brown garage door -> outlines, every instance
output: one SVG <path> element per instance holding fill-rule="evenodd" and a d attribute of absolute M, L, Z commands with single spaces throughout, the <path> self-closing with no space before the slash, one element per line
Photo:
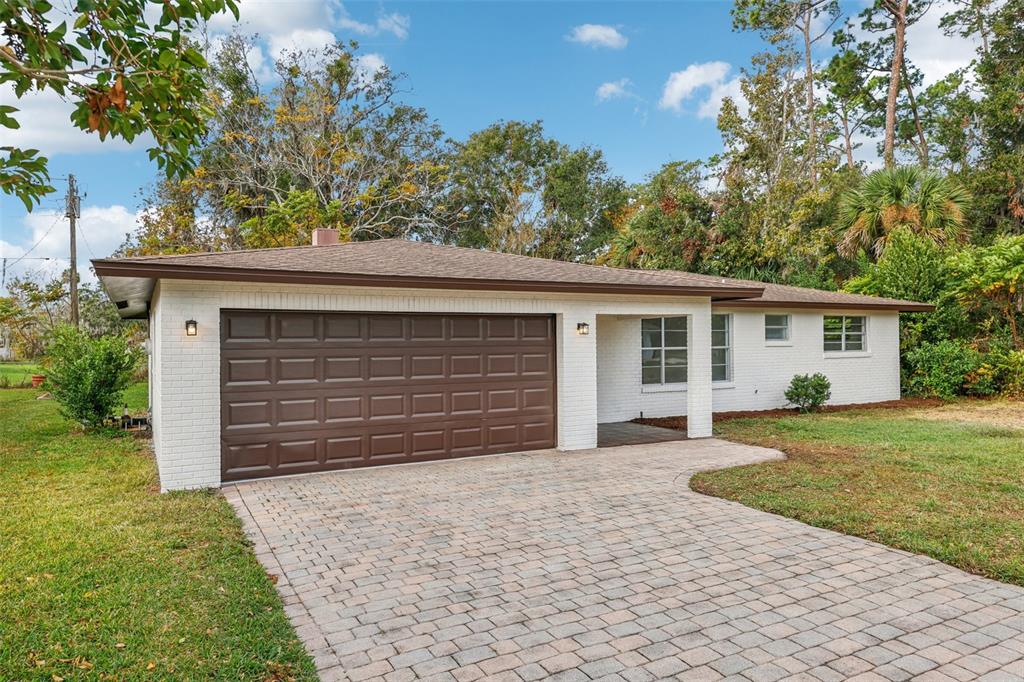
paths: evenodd
<path fill-rule="evenodd" d="M 552 447 L 555 443 L 555 366 L 553 318 L 544 316 L 401 315 L 334 313 L 221 311 L 221 383 L 222 477 L 225 481 L 286 474 L 420 461 Z"/>

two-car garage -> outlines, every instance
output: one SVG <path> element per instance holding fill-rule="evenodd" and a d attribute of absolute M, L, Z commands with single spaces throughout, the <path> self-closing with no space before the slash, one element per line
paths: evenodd
<path fill-rule="evenodd" d="M 556 376 L 554 319 L 550 316 L 404 314 L 226 310 L 221 312 L 221 474 L 224 481 L 285 474 L 412 462 L 555 447 L 556 437 Z"/>

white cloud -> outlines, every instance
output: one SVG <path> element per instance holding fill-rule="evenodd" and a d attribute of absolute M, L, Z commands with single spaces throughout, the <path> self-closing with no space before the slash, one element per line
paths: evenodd
<path fill-rule="evenodd" d="M 977 55 L 978 41 L 957 36 L 946 36 L 939 24 L 941 18 L 954 9 L 952 2 L 935 2 L 920 20 L 907 29 L 906 53 L 908 60 L 922 72 L 924 88 L 940 80 L 953 71 L 968 66 Z"/>
<path fill-rule="evenodd" d="M 606 25 L 594 24 L 583 24 L 573 28 L 566 37 L 567 40 L 597 48 L 622 49 L 628 45 L 628 39 L 614 27 Z"/>
<path fill-rule="evenodd" d="M 19 122 L 21 127 L 17 129 L 3 129 L 3 144 L 26 149 L 38 149 L 45 156 L 61 153 L 84 153 L 146 148 L 153 144 L 153 139 L 148 133 L 138 138 L 130 145 L 124 139 L 109 137 L 101 142 L 98 133 L 90 133 L 79 129 L 69 120 L 74 106 L 52 91 L 31 91 L 19 99 L 15 97 L 13 84 L 0 84 L 0 102 L 18 109 L 13 115 Z"/>
<path fill-rule="evenodd" d="M 319 0 L 290 0 L 286 2 L 279 0 L 239 0 L 239 20 L 236 22 L 232 14 L 227 12 L 215 15 L 209 23 L 209 30 L 214 33 L 229 33 L 237 28 L 250 32 L 258 33 L 267 38 L 288 34 L 297 29 L 312 29 L 330 25 L 331 19 L 329 5 Z"/>
<path fill-rule="evenodd" d="M 342 7 L 337 23 L 340 28 L 353 31 L 363 36 L 375 36 L 385 33 L 389 33 L 400 39 L 405 39 L 408 35 L 410 24 L 410 20 L 408 16 L 396 13 L 384 14 L 379 15 L 374 23 L 367 23 L 356 20 L 349 16 Z"/>
<path fill-rule="evenodd" d="M 631 82 L 628 78 L 623 78 L 616 81 L 603 82 L 594 93 L 599 103 L 613 99 L 624 98 L 633 96 L 629 89 Z"/>
<path fill-rule="evenodd" d="M 355 77 L 357 82 L 361 84 L 368 83 L 381 71 L 388 68 L 382 56 L 376 53 L 370 53 L 361 55 L 354 60 Z"/>
<path fill-rule="evenodd" d="M 38 209 L 24 217 L 22 221 L 25 228 L 23 242 L 16 244 L 0 240 L 0 248 L 5 258 L 15 259 L 32 249 L 31 258 L 48 257 L 50 261 L 24 260 L 9 269 L 8 278 L 32 272 L 47 276 L 55 276 L 68 267 L 69 260 L 70 238 L 67 220 L 62 211 Z M 138 214 L 121 205 L 105 206 L 83 206 L 78 224 L 77 255 L 80 280 L 85 283 L 95 282 L 89 263 L 90 259 L 108 257 L 124 242 L 126 234 L 134 231 L 138 222 Z"/>
<path fill-rule="evenodd" d="M 316 50 L 332 44 L 338 41 L 332 32 L 322 29 L 296 29 L 285 35 L 273 35 L 268 38 L 269 51 L 271 56 L 276 57 L 282 53 L 294 50 L 302 51 L 311 50 Z"/>
<path fill-rule="evenodd" d="M 726 79 L 732 67 L 729 63 L 720 61 L 691 64 L 682 70 L 671 73 L 664 86 L 658 106 L 662 109 L 668 109 L 680 113 L 684 111 L 684 105 L 698 94 L 702 95 L 696 109 L 696 115 L 700 118 L 716 118 L 721 108 L 724 97 L 732 97 L 742 111 L 746 111 L 746 103 L 742 96 L 739 77 Z"/>

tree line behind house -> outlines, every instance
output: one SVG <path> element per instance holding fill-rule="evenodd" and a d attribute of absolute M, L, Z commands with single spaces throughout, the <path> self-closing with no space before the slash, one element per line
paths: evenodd
<path fill-rule="evenodd" d="M 613 174 L 599 149 L 567 145 L 547 135 L 541 122 L 499 121 L 460 140 L 450 139 L 428 112 L 402 101 L 403 77 L 387 70 L 367 71 L 355 42 L 282 55 L 276 62 L 274 84 L 262 83 L 246 58 L 256 38 L 238 34 L 221 42 L 205 66 L 205 133 L 190 154 L 194 171 L 146 189 L 141 223 L 119 251 L 125 255 L 306 245 L 316 227 L 337 227 L 345 241 L 401 237 L 556 259 L 638 268 L 669 268 L 794 285 L 846 290 L 935 303 L 937 311 L 903 316 L 904 385 L 913 392 L 946 396 L 1024 391 L 1024 74 L 1019 66 L 1024 54 L 1024 0 L 958 2 L 943 6 L 905 0 L 881 0 L 852 16 L 831 0 L 735 0 L 734 28 L 759 33 L 765 47 L 741 72 L 742 102 L 727 97 L 717 118 L 724 150 L 710 158 L 670 162 L 634 185 Z M 919 67 L 907 59 L 907 30 L 927 12 L 940 12 L 947 34 L 971 37 L 979 46 L 973 63 L 927 86 Z M 18 343 L 27 356 L 39 352 L 67 292 L 63 282 L 14 281 L 0 311 L 0 323 L 21 325 Z M 823 63 L 811 52 L 830 39 L 834 55 Z M 98 305 L 96 331 L 118 322 Z M 877 153 L 881 168 L 856 160 Z"/>

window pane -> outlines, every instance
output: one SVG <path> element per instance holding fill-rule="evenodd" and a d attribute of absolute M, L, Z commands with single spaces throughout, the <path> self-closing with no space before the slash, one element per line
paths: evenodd
<path fill-rule="evenodd" d="M 712 314 L 712 331 L 725 331 L 728 327 L 728 321 L 729 315 L 725 314 Z"/>
<path fill-rule="evenodd" d="M 665 335 L 665 347 L 670 347 L 683 348 L 687 346 L 686 331 L 672 331 L 666 330 Z"/>
<path fill-rule="evenodd" d="M 847 335 L 845 350 L 852 351 L 858 351 L 863 350 L 863 336 L 854 334 L 856 335 Z"/>
<path fill-rule="evenodd" d="M 846 331 L 849 332 L 862 332 L 864 328 L 864 317 L 845 317 Z"/>
<path fill-rule="evenodd" d="M 658 384 L 662 383 L 661 375 L 662 359 L 662 350 L 643 349 L 642 352 L 642 382 L 645 384 Z"/>
<path fill-rule="evenodd" d="M 687 379 L 687 352 L 684 350 L 665 350 L 665 383 L 684 383 Z"/>
<path fill-rule="evenodd" d="M 643 319 L 641 324 L 642 334 L 642 347 L 647 348 L 662 346 L 661 318 L 654 318 L 652 319 Z"/>
<path fill-rule="evenodd" d="M 842 342 L 839 340 L 832 340 L 826 339 L 824 343 L 824 351 L 842 351 Z"/>
<path fill-rule="evenodd" d="M 781 340 L 783 341 L 788 339 L 787 329 L 782 327 L 765 327 L 765 340 Z"/>
<path fill-rule="evenodd" d="M 712 381 L 724 381 L 728 380 L 728 368 L 724 365 L 716 365 L 712 364 Z"/>
<path fill-rule="evenodd" d="M 712 365 L 724 365 L 728 363 L 729 351 L 725 347 L 720 349 L 712 349 Z"/>
<path fill-rule="evenodd" d="M 842 317 L 826 316 L 824 319 L 824 328 L 825 332 L 838 332 L 842 331 L 843 326 Z"/>
<path fill-rule="evenodd" d="M 686 317 L 670 317 L 668 318 L 664 318 L 666 331 L 680 331 L 685 332 L 687 328 Z"/>
<path fill-rule="evenodd" d="M 723 347 L 728 346 L 728 335 L 726 331 L 712 331 L 712 347 Z"/>
<path fill-rule="evenodd" d="M 784 327 L 788 326 L 788 315 L 774 314 L 765 314 L 765 325 L 775 327 Z"/>

